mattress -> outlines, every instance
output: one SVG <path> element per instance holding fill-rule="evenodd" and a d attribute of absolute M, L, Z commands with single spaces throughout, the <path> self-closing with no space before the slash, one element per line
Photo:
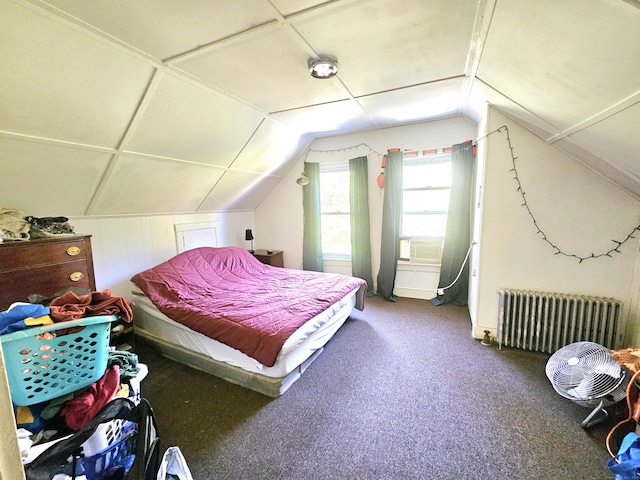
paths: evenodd
<path fill-rule="evenodd" d="M 263 264 L 247 251 L 238 247 L 225 247 L 201 247 L 183 252 L 161 263 L 134 275 L 131 280 L 153 303 L 161 312 L 176 322 L 244 353 L 266 366 L 273 366 L 287 339 L 307 322 L 331 307 L 357 288 L 355 308 L 363 310 L 366 282 L 360 278 L 330 273 L 278 268 Z"/>
<path fill-rule="evenodd" d="M 215 361 L 264 377 L 279 379 L 286 377 L 303 365 L 326 344 L 347 319 L 355 306 L 357 289 L 351 292 L 322 312 L 309 320 L 296 330 L 285 342 L 277 357 L 274 366 L 265 366 L 253 358 L 237 350 L 174 321 L 165 315 L 138 289 L 134 289 L 132 304 L 134 311 L 136 334 L 153 339 L 154 343 L 167 343 L 205 356 Z"/>

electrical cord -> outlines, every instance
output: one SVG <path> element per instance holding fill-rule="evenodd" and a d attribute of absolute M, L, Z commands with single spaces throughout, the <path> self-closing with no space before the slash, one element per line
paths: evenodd
<path fill-rule="evenodd" d="M 445 287 L 439 288 L 435 291 L 439 295 L 443 295 L 447 289 L 451 288 L 458 280 L 460 277 L 470 254 L 472 247 L 477 244 L 476 243 L 475 241 L 472 241 L 466 254 L 466 255 L 459 272 L 455 279 L 454 279 L 452 283 Z"/>
<path fill-rule="evenodd" d="M 640 406 L 637 381 L 640 376 L 640 370 L 634 373 L 627 385 L 626 390 L 626 397 L 628 418 L 625 419 L 616 424 L 609 432 L 606 438 L 606 446 L 609 453 L 612 458 L 616 457 L 615 450 L 612 445 L 614 436 L 617 434 L 620 428 L 625 427 L 623 431 L 624 434 L 634 431 L 634 428 L 640 418 Z M 615 461 L 619 464 L 619 459 Z M 619 443 L 620 439 L 616 438 Z"/>

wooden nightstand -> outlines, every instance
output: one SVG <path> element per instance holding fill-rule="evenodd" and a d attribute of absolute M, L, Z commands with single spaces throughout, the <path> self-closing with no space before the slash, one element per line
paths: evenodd
<path fill-rule="evenodd" d="M 256 259 L 265 264 L 270 265 L 276 267 L 283 267 L 283 251 L 259 250 L 254 250 L 252 253 Z"/>

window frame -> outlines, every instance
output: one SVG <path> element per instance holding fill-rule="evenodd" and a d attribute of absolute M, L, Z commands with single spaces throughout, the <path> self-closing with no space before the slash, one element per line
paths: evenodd
<path fill-rule="evenodd" d="M 403 179 L 402 194 L 402 213 L 400 243 L 400 260 L 405 261 L 411 261 L 411 258 L 401 253 L 411 251 L 410 246 L 411 239 L 418 240 L 439 240 L 443 245 L 445 234 L 439 235 L 427 235 L 427 232 L 413 236 L 405 234 L 404 229 L 405 217 L 409 215 L 448 215 L 448 210 L 439 210 L 405 211 L 405 192 L 428 191 L 447 191 L 451 192 L 452 185 L 452 178 L 447 185 L 426 185 L 422 187 L 405 187 Z M 406 177 L 406 172 L 405 167 L 409 166 L 425 164 L 435 165 L 448 163 L 451 167 L 451 152 L 443 152 L 432 154 L 416 154 L 409 156 L 405 155 L 403 158 L 403 178 Z"/>
<path fill-rule="evenodd" d="M 320 202 L 320 211 L 321 225 L 322 223 L 322 219 L 326 216 L 346 216 L 349 222 L 349 236 L 347 239 L 347 243 L 349 247 L 349 253 L 325 252 L 324 241 L 323 243 L 322 252 L 323 260 L 332 260 L 351 261 L 351 247 L 350 224 L 350 217 L 351 215 L 349 201 L 350 203 L 350 190 L 346 191 L 347 197 L 348 210 L 346 212 L 342 211 L 331 211 L 325 212 L 322 208 L 322 200 Z M 323 181 L 322 180 L 323 174 L 338 172 L 345 172 L 350 176 L 349 162 L 337 162 L 335 163 L 320 164 L 320 195 L 322 199 Z"/>

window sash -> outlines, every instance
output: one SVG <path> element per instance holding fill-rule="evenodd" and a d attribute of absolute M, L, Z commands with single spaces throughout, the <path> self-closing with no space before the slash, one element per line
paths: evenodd
<path fill-rule="evenodd" d="M 350 187 L 349 168 L 348 164 L 329 164 L 320 166 L 321 184 L 321 203 L 322 243 L 323 257 L 335 259 L 351 259 L 350 207 L 349 189 Z M 328 181 L 334 183 L 341 182 L 346 191 L 333 191 L 329 188 L 322 188 Z M 345 195 L 337 195 L 343 193 Z"/>
<path fill-rule="evenodd" d="M 402 197 L 403 204 L 401 238 L 412 237 L 427 237 L 444 239 L 451 187 L 451 157 L 448 153 L 433 156 L 407 157 L 403 160 L 403 167 L 404 171 Z M 420 172 L 422 166 L 434 167 L 432 173 Z"/>

